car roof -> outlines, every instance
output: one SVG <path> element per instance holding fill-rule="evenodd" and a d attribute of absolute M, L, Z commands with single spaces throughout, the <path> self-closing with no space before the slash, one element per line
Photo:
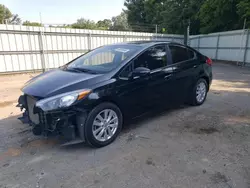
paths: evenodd
<path fill-rule="evenodd" d="M 169 41 L 153 40 L 144 40 L 142 41 L 132 41 L 120 43 L 112 44 L 113 45 L 134 45 L 142 47 L 148 47 L 158 44 L 164 44 L 162 43 L 169 44 L 176 44 L 184 46 L 183 45 L 183 44 L 175 42 Z"/>

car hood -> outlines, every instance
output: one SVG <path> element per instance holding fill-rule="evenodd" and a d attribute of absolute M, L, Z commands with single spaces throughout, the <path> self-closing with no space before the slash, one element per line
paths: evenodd
<path fill-rule="evenodd" d="M 92 74 L 75 72 L 71 72 L 58 69 L 50 71 L 48 71 L 33 78 L 25 84 L 22 90 L 25 94 L 30 95 L 35 97 L 44 98 L 52 96 L 59 94 L 76 90 L 89 88 L 94 85 L 102 80 L 104 80 L 99 78 L 103 75 L 97 74 Z"/>

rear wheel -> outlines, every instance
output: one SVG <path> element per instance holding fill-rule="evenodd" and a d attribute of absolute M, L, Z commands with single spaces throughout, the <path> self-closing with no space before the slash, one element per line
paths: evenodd
<path fill-rule="evenodd" d="M 192 105 L 197 106 L 202 105 L 206 99 L 208 90 L 208 86 L 206 80 L 202 78 L 198 80 L 195 86 L 192 91 L 191 95 L 190 102 Z"/>
<path fill-rule="evenodd" d="M 117 106 L 112 103 L 101 103 L 101 104 L 97 106 L 90 112 L 85 125 L 85 134 L 87 142 L 91 145 L 95 147 L 102 147 L 107 145 L 113 142 L 116 138 L 120 132 L 122 127 L 122 114 L 120 110 Z"/>

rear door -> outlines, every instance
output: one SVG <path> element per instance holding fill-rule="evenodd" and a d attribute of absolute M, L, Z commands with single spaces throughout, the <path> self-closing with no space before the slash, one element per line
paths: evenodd
<path fill-rule="evenodd" d="M 175 81 L 175 85 L 174 89 L 175 97 L 174 99 L 179 102 L 183 102 L 183 101 L 192 87 L 194 83 L 195 83 L 200 71 L 201 71 L 202 67 L 197 57 L 195 52 L 191 50 L 191 49 L 181 45 L 169 45 L 169 50 L 171 55 L 172 63 L 173 74 L 173 78 Z"/>

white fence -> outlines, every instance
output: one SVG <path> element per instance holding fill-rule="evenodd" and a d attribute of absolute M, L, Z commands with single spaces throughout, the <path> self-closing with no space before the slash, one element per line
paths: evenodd
<path fill-rule="evenodd" d="M 238 62 L 242 65 L 250 66 L 250 31 L 248 30 L 236 30 L 238 31 L 233 31 L 209 34 L 207 35 L 191 36 L 190 41 L 190 46 L 196 49 L 205 55 L 206 55 L 211 58 L 216 60 L 233 61 Z"/>
<path fill-rule="evenodd" d="M 49 28 L 39 27 L 31 27 L 15 25 L 0 25 L 0 73 L 28 71 L 40 70 L 59 67 L 89 50 L 93 49 L 99 46 L 115 43 L 128 41 L 143 40 L 151 40 L 155 39 L 179 42 L 183 44 L 183 36 L 179 35 L 166 35 L 150 33 L 129 32 L 111 31 L 89 30 L 58 28 L 48 27 Z"/>

